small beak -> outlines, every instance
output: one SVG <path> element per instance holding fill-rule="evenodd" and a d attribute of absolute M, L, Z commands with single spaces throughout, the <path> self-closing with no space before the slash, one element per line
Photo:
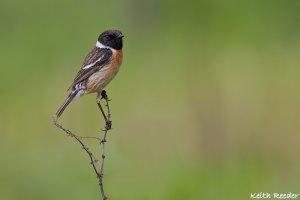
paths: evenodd
<path fill-rule="evenodd" d="M 117 37 L 119 38 L 123 38 L 125 36 L 122 34 Z"/>

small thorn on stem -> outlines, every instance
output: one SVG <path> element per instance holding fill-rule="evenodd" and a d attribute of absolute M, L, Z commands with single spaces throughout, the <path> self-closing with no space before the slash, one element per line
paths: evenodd
<path fill-rule="evenodd" d="M 107 119 L 105 129 L 108 130 L 110 130 L 112 127 L 112 121 L 108 120 Z"/>

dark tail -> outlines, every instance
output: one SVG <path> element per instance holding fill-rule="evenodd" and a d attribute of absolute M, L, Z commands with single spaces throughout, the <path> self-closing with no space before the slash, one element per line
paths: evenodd
<path fill-rule="evenodd" d="M 56 113 L 56 117 L 59 118 L 66 108 L 71 102 L 77 94 L 79 92 L 77 91 L 72 91 L 64 102 L 60 107 Z"/>

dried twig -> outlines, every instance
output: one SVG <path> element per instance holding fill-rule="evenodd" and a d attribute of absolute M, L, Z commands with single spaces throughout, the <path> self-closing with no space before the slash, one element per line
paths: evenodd
<path fill-rule="evenodd" d="M 75 134 L 61 125 L 57 123 L 57 118 L 54 122 L 55 126 L 56 126 L 60 129 L 65 132 L 66 135 L 71 137 L 75 139 L 82 147 L 84 150 L 88 155 L 90 159 L 90 163 L 97 177 L 100 189 L 101 195 L 103 200 L 107 200 L 107 197 L 104 191 L 103 179 L 104 173 L 105 148 L 105 144 L 107 140 L 107 134 L 110 129 L 111 131 L 112 125 L 111 116 L 109 104 L 108 102 L 110 101 L 105 91 L 104 89 L 101 94 L 102 98 L 103 99 L 104 99 L 106 103 L 105 106 L 107 109 L 107 116 L 105 113 L 100 104 L 99 102 L 98 105 L 100 109 L 100 110 L 103 115 L 105 122 L 104 134 L 102 139 L 98 137 L 86 136 L 80 136 Z M 101 147 L 101 158 L 99 166 L 99 170 L 97 170 L 96 164 L 98 161 L 94 156 L 93 154 L 85 144 L 82 139 L 97 139 Z"/>

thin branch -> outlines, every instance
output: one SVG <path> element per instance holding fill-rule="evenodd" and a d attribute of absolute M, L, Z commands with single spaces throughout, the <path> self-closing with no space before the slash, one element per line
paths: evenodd
<path fill-rule="evenodd" d="M 111 130 L 112 125 L 111 118 L 110 120 L 111 116 L 109 105 L 108 101 L 109 102 L 110 101 L 105 94 L 103 97 L 104 98 L 106 102 L 107 112 L 108 112 L 107 115 L 106 125 L 105 126 L 103 139 L 100 142 L 101 147 L 102 145 L 102 152 L 100 168 L 100 174 L 103 175 L 104 166 L 105 154 L 105 144 L 107 141 L 107 139 L 106 139 L 108 131 Z"/>
<path fill-rule="evenodd" d="M 54 122 L 55 126 L 56 126 L 65 132 L 66 135 L 71 137 L 75 139 L 82 147 L 88 155 L 90 159 L 90 163 L 91 163 L 94 170 L 98 177 L 98 175 L 97 169 L 95 165 L 95 164 L 97 160 L 94 158 L 92 153 L 83 142 L 80 137 L 76 135 L 69 130 L 63 127 L 62 125 L 58 124 L 56 120 L 54 120 Z"/>
<path fill-rule="evenodd" d="M 101 138 L 92 136 L 78 136 L 79 138 L 84 139 L 92 139 L 101 140 Z"/>
<path fill-rule="evenodd" d="M 104 89 L 101 94 L 102 98 L 100 99 L 104 99 L 106 103 L 105 106 L 107 109 L 107 116 L 106 116 L 104 111 L 101 106 L 100 102 L 98 102 L 98 105 L 105 121 L 105 125 L 104 134 L 102 139 L 98 137 L 88 136 L 79 136 L 75 134 L 61 125 L 57 123 L 57 120 L 54 120 L 54 125 L 63 131 L 64 131 L 66 135 L 71 137 L 75 139 L 82 147 L 88 155 L 90 159 L 90 162 L 97 177 L 100 189 L 101 195 L 103 200 L 107 200 L 107 196 L 105 195 L 103 182 L 104 170 L 105 149 L 105 145 L 108 131 L 111 130 L 112 126 L 111 115 L 109 104 L 108 102 L 110 101 Z M 99 141 L 101 148 L 101 160 L 99 166 L 99 172 L 97 169 L 95 164 L 98 160 L 93 156 L 93 154 L 85 144 L 84 145 L 83 139 L 95 139 Z"/>
<path fill-rule="evenodd" d="M 105 115 L 102 108 L 100 102 L 98 105 L 103 115 L 105 120 L 105 124 L 104 135 L 102 139 L 100 140 L 101 150 L 101 158 L 99 174 L 99 183 L 101 187 L 101 193 L 104 192 L 103 185 L 104 168 L 105 152 L 105 144 L 107 140 L 106 138 L 107 136 L 108 131 L 111 130 L 112 125 L 110 109 L 108 102 L 110 101 L 107 95 L 104 89 L 101 94 L 102 98 L 103 99 L 105 100 L 107 109 L 107 118 Z"/>

